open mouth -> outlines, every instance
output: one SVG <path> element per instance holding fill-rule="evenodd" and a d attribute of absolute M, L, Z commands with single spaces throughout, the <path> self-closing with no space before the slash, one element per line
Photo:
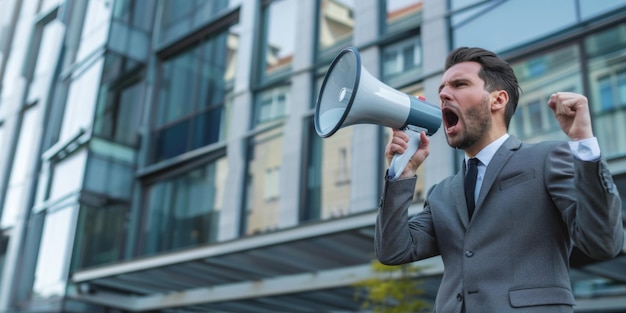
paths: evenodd
<path fill-rule="evenodd" d="M 452 110 L 449 108 L 443 108 L 442 111 L 442 115 L 447 129 L 449 129 L 457 125 L 459 118 L 457 114 Z"/>

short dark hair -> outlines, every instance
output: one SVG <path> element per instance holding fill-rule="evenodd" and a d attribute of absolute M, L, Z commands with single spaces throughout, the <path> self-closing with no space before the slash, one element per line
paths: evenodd
<path fill-rule="evenodd" d="M 507 129 L 517 106 L 521 90 L 518 81 L 510 64 L 500 58 L 494 53 L 483 48 L 471 47 L 461 47 L 454 50 L 448 55 L 445 65 L 445 70 L 459 63 L 471 61 L 481 64 L 481 70 L 478 75 L 485 83 L 485 90 L 491 92 L 497 90 L 505 90 L 509 96 L 509 101 L 506 106 L 505 111 L 505 124 Z"/>

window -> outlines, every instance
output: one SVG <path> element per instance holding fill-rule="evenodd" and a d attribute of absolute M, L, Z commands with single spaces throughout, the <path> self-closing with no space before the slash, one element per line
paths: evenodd
<path fill-rule="evenodd" d="M 547 103 L 552 93 L 560 91 L 582 93 L 582 80 L 580 66 L 580 59 L 577 46 L 569 46 L 567 47 L 512 64 L 515 73 L 518 79 L 522 91 L 516 112 L 511 122 L 510 131 L 519 138 L 532 142 L 544 140 L 562 140 L 567 138 L 560 128 L 557 121 Z"/>
<path fill-rule="evenodd" d="M 318 59 L 325 60 L 331 60 L 340 49 L 349 45 L 352 39 L 354 24 L 354 4 L 355 0 L 320 0 L 318 27 Z"/>
<path fill-rule="evenodd" d="M 225 138 L 227 122 L 224 108 L 229 94 L 232 90 L 233 75 L 236 45 L 232 44 L 235 36 L 227 30 L 207 38 L 179 53 L 163 61 L 161 65 L 161 70 L 153 140 L 153 162 L 158 162 L 219 141 Z"/>
<path fill-rule="evenodd" d="M 222 208 L 227 168 L 227 158 L 222 157 L 208 164 L 171 178 L 159 180 L 147 186 L 143 231 L 140 240 L 143 246 L 143 255 L 149 255 L 166 251 L 197 246 L 217 240 L 220 212 Z"/>
<path fill-rule="evenodd" d="M 264 198 L 266 202 L 275 201 L 279 198 L 279 191 L 280 181 L 279 179 L 280 167 L 275 167 L 273 168 L 269 168 L 266 170 L 265 181 L 265 187 Z"/>
<path fill-rule="evenodd" d="M 112 16 L 109 37 L 107 41 L 107 49 L 143 62 L 146 62 L 148 58 L 151 44 L 151 33 L 155 8 L 157 5 L 157 1 L 127 0 L 118 0 L 113 2 Z"/>
<path fill-rule="evenodd" d="M 385 32 L 388 33 L 410 29 L 421 24 L 422 20 L 422 13 L 423 1 L 419 0 L 386 0 L 385 5 L 385 17 L 386 27 Z"/>
<path fill-rule="evenodd" d="M 99 98 L 96 107 L 96 114 L 94 122 L 94 135 L 118 143 L 129 146 L 134 147 L 138 144 L 138 132 L 141 121 L 141 116 L 143 104 L 144 83 L 135 79 L 120 82 L 118 86 L 106 84 L 102 85 Z"/>
<path fill-rule="evenodd" d="M 278 76 L 289 73 L 293 62 L 296 34 L 298 0 L 275 0 L 265 7 L 263 13 L 263 49 L 264 59 L 260 63 L 264 66 L 260 71 L 262 81 Z"/>
<path fill-rule="evenodd" d="M 160 18 L 160 33 L 159 42 L 162 43 L 170 42 L 189 32 L 193 29 L 201 26 L 201 23 L 205 23 L 225 10 L 228 6 L 229 0 L 199 0 L 193 1 L 165 0 L 160 2 L 162 6 L 161 10 L 162 14 Z"/>
<path fill-rule="evenodd" d="M 112 13 L 114 20 L 125 23 L 129 26 L 148 32 L 151 30 L 153 21 L 153 10 L 147 10 L 145 7 L 152 8 L 152 3 L 147 2 L 140 0 L 115 0 Z M 183 8 L 186 4 L 182 4 Z"/>
<path fill-rule="evenodd" d="M 421 41 L 419 36 L 417 36 L 385 47 L 383 51 L 383 80 L 388 84 L 394 85 L 398 83 L 414 80 L 421 74 L 422 66 L 422 54 Z"/>
<path fill-rule="evenodd" d="M 124 240 L 126 237 L 126 227 L 127 215 L 129 207 L 127 204 L 111 204 L 100 207 L 82 206 L 80 210 L 73 255 L 72 269 L 80 269 L 115 262 L 121 260 L 124 247 Z"/>
<path fill-rule="evenodd" d="M 288 115 L 290 86 L 281 86 L 261 92 L 257 97 L 257 102 L 255 116 L 255 120 L 252 126 L 257 126 L 269 122 L 281 119 Z"/>
<path fill-rule="evenodd" d="M 626 56 L 626 23 L 592 35 L 585 39 L 585 47 L 588 57 L 588 71 L 591 94 L 589 98 L 590 104 L 592 110 L 595 135 L 598 139 L 603 155 L 608 158 L 626 155 L 626 106 Z"/>
<path fill-rule="evenodd" d="M 314 127 L 313 118 L 310 118 L 308 136 L 306 143 L 308 143 L 307 164 L 307 169 L 304 176 L 305 182 L 305 190 L 303 198 L 303 207 L 300 217 L 300 221 L 307 221 L 322 220 L 345 215 L 349 213 L 350 206 L 351 180 L 351 145 L 353 134 L 353 127 L 342 128 L 332 136 L 323 139 L 317 135 Z"/>
<path fill-rule="evenodd" d="M 130 201 L 132 196 L 133 185 L 135 177 L 135 163 L 136 153 L 134 149 L 97 138 L 93 138 L 89 143 L 89 156 L 85 170 L 84 189 L 90 191 L 117 201 Z"/>
<path fill-rule="evenodd" d="M 619 8 L 626 6 L 626 0 L 616 0 L 594 1 L 588 1 L 580 0 L 577 1 L 580 8 L 581 14 L 583 19 L 587 19 L 595 17 L 599 15 L 613 11 L 618 11 Z"/>
<path fill-rule="evenodd" d="M 559 31 L 574 24 L 578 21 L 576 1 L 568 0 L 557 0 L 549 1 L 537 0 L 515 1 L 494 1 L 455 0 L 451 2 L 453 8 L 467 8 L 457 12 L 452 17 L 453 37 L 453 47 L 468 46 L 479 46 L 497 52 L 512 48 Z M 533 23 L 527 22 L 530 17 Z M 556 15 L 560 18 L 552 18 Z"/>
<path fill-rule="evenodd" d="M 244 202 L 244 212 L 242 222 L 243 226 L 242 231 L 245 235 L 259 234 L 277 229 L 279 220 L 280 181 L 283 145 L 283 133 L 281 127 L 273 127 L 275 128 L 259 133 L 248 140 L 247 148 L 248 150 L 246 184 L 246 198 Z"/>

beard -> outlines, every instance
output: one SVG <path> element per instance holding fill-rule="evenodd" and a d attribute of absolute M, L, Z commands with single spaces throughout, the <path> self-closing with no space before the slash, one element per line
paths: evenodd
<path fill-rule="evenodd" d="M 450 136 L 446 136 L 448 144 L 453 148 L 464 150 L 471 147 L 483 138 L 486 133 L 490 130 L 492 123 L 489 106 L 489 96 L 485 96 L 480 105 L 472 107 L 466 111 L 462 117 L 458 117 L 462 120 L 464 131 L 455 138 L 451 138 Z"/>

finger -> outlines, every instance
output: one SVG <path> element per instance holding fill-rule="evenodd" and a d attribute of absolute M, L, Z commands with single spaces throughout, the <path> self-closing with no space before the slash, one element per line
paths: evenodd
<path fill-rule="evenodd" d="M 420 140 L 419 149 L 428 147 L 429 143 L 429 139 L 425 131 L 422 131 L 420 134 Z"/>
<path fill-rule="evenodd" d="M 395 138 L 399 138 L 405 142 L 408 142 L 409 140 L 409 136 L 404 131 L 396 129 L 393 129 L 393 137 Z"/>
<path fill-rule="evenodd" d="M 548 102 L 548 106 L 556 113 L 558 100 L 558 95 L 559 94 L 555 93 L 551 95 Z"/>
<path fill-rule="evenodd" d="M 576 114 L 578 100 L 574 98 L 565 98 L 560 100 L 557 104 L 557 113 L 558 115 L 569 116 Z"/>
<path fill-rule="evenodd" d="M 578 99 L 571 94 L 558 92 L 551 95 L 550 99 L 548 103 L 549 106 L 552 110 L 556 116 L 570 116 L 575 114 L 575 107 L 578 101 Z"/>

